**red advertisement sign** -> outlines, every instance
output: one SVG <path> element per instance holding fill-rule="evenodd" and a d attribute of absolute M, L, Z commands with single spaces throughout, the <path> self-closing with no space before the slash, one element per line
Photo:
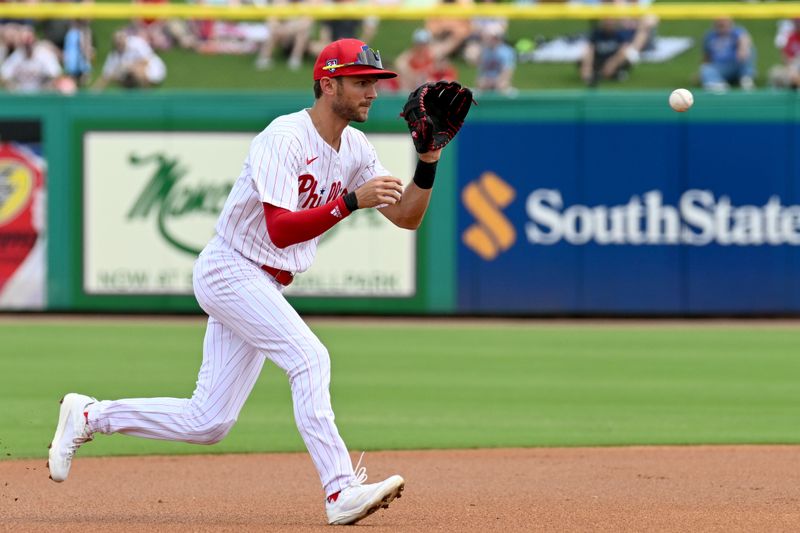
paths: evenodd
<path fill-rule="evenodd" d="M 44 169 L 41 159 L 32 152 L 20 145 L 0 142 L 0 308 L 41 308 L 44 304 L 44 272 L 45 266 L 44 233 L 45 222 L 44 185 Z"/>

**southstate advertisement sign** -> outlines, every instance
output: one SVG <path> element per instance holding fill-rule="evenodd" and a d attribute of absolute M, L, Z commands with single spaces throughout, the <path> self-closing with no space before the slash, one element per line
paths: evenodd
<path fill-rule="evenodd" d="M 90 131 L 83 136 L 83 291 L 90 295 L 192 295 L 192 266 L 198 254 L 213 235 L 215 224 L 245 159 L 254 133 L 224 132 L 149 131 L 144 132 Z M 349 217 L 323 237 L 315 263 L 309 271 L 297 277 L 285 294 L 292 296 L 413 296 L 416 291 L 415 262 L 416 234 L 397 230 L 375 210 L 364 210 Z M 384 134 L 370 136 L 384 165 L 400 176 L 412 176 L 413 150 L 407 135 Z"/>
<path fill-rule="evenodd" d="M 574 122 L 474 123 L 460 133 L 458 168 L 458 307 L 462 312 L 539 314 L 759 314 L 800 312 L 800 162 L 795 155 L 800 148 L 800 125 L 762 123 Z M 487 138 L 508 140 L 502 151 L 485 149 Z"/>
<path fill-rule="evenodd" d="M 44 243 L 44 170 L 41 160 L 34 153 L 20 145 L 5 143 L 0 143 L 0 308 L 14 308 L 35 309 L 44 307 L 44 272 L 45 268 Z"/>
<path fill-rule="evenodd" d="M 761 205 L 735 205 L 726 194 L 717 196 L 710 190 L 690 189 L 683 192 L 675 205 L 664 204 L 662 191 L 656 190 L 631 195 L 626 202 L 613 205 L 566 204 L 561 191 L 554 189 L 535 189 L 525 197 L 524 208 L 527 219 L 523 226 L 525 240 L 531 245 L 551 246 L 561 243 L 580 245 L 592 243 L 600 245 L 679 245 L 702 246 L 713 244 L 744 246 L 783 245 L 800 246 L 800 205 L 783 205 L 781 198 L 774 195 Z M 463 243 L 482 257 L 490 261 L 516 242 L 516 229 L 501 212 L 515 197 L 515 190 L 494 173 L 487 172 L 465 187 L 462 194 L 464 206 L 477 221 L 462 234 Z"/>

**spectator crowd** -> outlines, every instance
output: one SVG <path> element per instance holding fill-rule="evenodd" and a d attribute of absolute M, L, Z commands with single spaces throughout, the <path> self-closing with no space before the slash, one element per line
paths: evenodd
<path fill-rule="evenodd" d="M 226 54 L 253 55 L 253 70 L 268 71 L 284 56 L 289 70 L 297 70 L 316 56 L 329 42 L 346 37 L 358 38 L 370 44 L 374 42 L 379 24 L 378 18 L 367 16 L 361 19 L 342 19 L 314 21 L 311 17 L 271 18 L 263 22 L 241 22 L 217 20 L 151 19 L 134 20 L 114 32 L 108 55 L 98 58 L 90 21 L 57 19 L 38 22 L 32 20 L 0 19 L 0 82 L 7 91 L 30 93 L 55 90 L 69 95 L 79 89 L 102 90 L 110 86 L 129 89 L 154 87 L 163 83 L 167 76 L 167 65 L 159 54 L 174 47 L 191 50 L 201 54 Z M 507 21 L 498 19 L 437 18 L 428 20 L 409 37 L 409 46 L 391 64 L 401 72 L 398 80 L 382 82 L 382 88 L 390 90 L 409 90 L 424 82 L 457 79 L 459 75 L 453 60 L 463 60 L 478 70 L 477 89 L 512 94 L 512 78 L 516 63 L 516 51 L 506 42 Z M 234 5 L 247 1 L 258 5 L 268 0 L 197 0 L 208 5 Z M 356 0 L 304 0 L 312 2 L 350 3 Z M 288 4 L 299 0 L 270 0 L 272 5 Z M 169 0 L 133 0 L 144 3 L 165 3 Z M 469 3 L 473 0 L 441 0 Z"/>
<path fill-rule="evenodd" d="M 91 28 L 88 20 L 47 20 L 37 25 L 31 20 L 0 20 L 0 81 L 7 90 L 20 93 L 32 93 L 46 91 L 55 91 L 70 95 L 80 88 L 87 87 L 90 81 L 95 61 L 95 50 Z M 151 87 L 162 82 L 166 75 L 166 66 L 154 51 L 144 25 L 137 22 L 114 34 L 111 49 L 102 66 L 101 72 L 94 84 L 94 88 L 101 89 L 112 83 L 127 88 Z"/>
<path fill-rule="evenodd" d="M 304 16 L 286 19 L 273 18 L 259 23 L 216 20 L 159 19 L 133 20 L 114 33 L 107 56 L 97 57 L 90 21 L 57 19 L 40 21 L 0 18 L 0 82 L 6 90 L 24 93 L 55 91 L 70 94 L 81 88 L 102 90 L 110 86 L 129 89 L 155 87 L 165 82 L 168 67 L 159 54 L 166 49 L 181 48 L 204 54 L 235 54 L 252 56 L 253 70 L 264 71 L 272 69 L 277 61 L 285 60 L 289 70 L 298 70 L 329 43 L 340 38 L 356 37 L 372 45 L 378 41 L 379 20 L 369 15 L 359 19 L 319 20 Z M 408 38 L 408 46 L 392 60 L 386 57 L 384 62 L 399 71 L 398 80 L 381 80 L 382 89 L 408 91 L 425 82 L 460 78 L 456 64 L 475 69 L 476 92 L 493 92 L 513 97 L 517 92 L 513 82 L 520 53 L 508 37 L 508 21 L 502 18 L 454 18 L 438 17 L 425 20 Z M 654 48 L 659 21 L 651 15 L 636 19 L 604 19 L 590 22 L 577 74 L 587 87 L 627 80 L 643 55 Z M 728 16 L 715 19 L 702 39 L 702 59 L 696 74 L 697 84 L 710 91 L 723 92 L 734 86 L 748 91 L 756 86 L 756 50 L 748 30 Z M 770 69 L 767 80 L 774 87 L 797 88 L 800 84 L 800 19 L 782 21 L 774 43 L 782 51 L 783 63 Z M 241 2 L 280 5 L 298 1 L 343 4 L 357 0 L 194 0 L 208 5 L 237 5 Z M 652 0 L 567 0 L 573 3 L 648 3 Z M 490 3 L 496 0 L 437 0 L 444 4 Z M 165 3 L 170 0 L 132 0 L 144 3 Z M 368 0 L 384 4 L 412 0 Z"/>

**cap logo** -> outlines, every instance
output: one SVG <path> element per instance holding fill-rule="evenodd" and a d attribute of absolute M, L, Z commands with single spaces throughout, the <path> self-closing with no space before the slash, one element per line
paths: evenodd
<path fill-rule="evenodd" d="M 334 58 L 333 59 L 329 59 L 326 61 L 326 65 L 327 69 L 324 69 L 332 73 L 334 73 L 338 64 L 338 59 Z"/>

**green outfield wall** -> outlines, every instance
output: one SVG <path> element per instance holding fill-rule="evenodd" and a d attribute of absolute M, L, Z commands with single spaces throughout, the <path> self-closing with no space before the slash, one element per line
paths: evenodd
<path fill-rule="evenodd" d="M 568 301 L 550 297 L 543 308 L 527 304 L 549 289 L 587 284 L 578 274 L 551 283 L 540 268 L 543 251 L 587 256 L 599 243 L 562 242 L 556 246 L 520 248 L 526 230 L 525 189 L 534 189 L 541 176 L 537 162 L 546 160 L 547 182 L 563 168 L 570 169 L 593 141 L 587 132 L 600 138 L 619 134 L 619 127 L 632 128 L 636 158 L 624 154 L 625 142 L 610 145 L 602 164 L 633 162 L 643 177 L 650 159 L 662 166 L 674 155 L 676 181 L 687 180 L 680 167 L 702 127 L 724 140 L 729 130 L 739 141 L 735 149 L 742 155 L 749 127 L 759 131 L 752 150 L 775 142 L 786 147 L 786 163 L 774 178 L 786 195 L 793 196 L 799 101 L 794 94 L 773 92 L 719 95 L 699 94 L 690 113 L 676 114 L 667 105 L 668 91 L 625 93 L 579 91 L 529 94 L 510 99 L 483 96 L 470 115 L 463 140 L 449 147 L 441 164 L 431 208 L 421 230 L 415 233 L 389 228 L 377 217 L 358 212 L 320 246 L 320 262 L 287 293 L 300 311 L 328 313 L 527 313 L 616 312 L 602 301 L 577 294 Z M 39 121 L 41 125 L 41 157 L 46 161 L 46 311 L 165 312 L 198 312 L 190 284 L 191 261 L 208 237 L 228 187 L 238 175 L 250 139 L 275 117 L 312 105 L 311 89 L 308 94 L 122 92 L 97 94 L 16 96 L 0 94 L 0 121 Z M 485 171 L 499 174 L 518 194 L 506 213 L 518 237 L 512 252 L 489 258 L 465 238 L 475 213 L 463 205 L 462 192 Z M 360 126 L 374 143 L 385 166 L 406 180 L 413 171 L 414 153 L 399 113 L 404 98 L 384 95 L 374 105 L 368 122 Z M 578 171 L 570 187 L 549 183 L 549 191 L 587 203 L 622 203 L 639 192 L 632 178 L 611 187 L 620 198 L 586 197 L 616 173 L 611 168 Z M 795 242 L 781 242 L 778 260 L 789 265 L 779 277 L 794 276 Z M 719 179 L 740 183 L 754 179 L 751 165 L 740 175 L 731 172 Z M 759 307 L 762 312 L 794 310 L 780 302 Z M 634 303 L 618 312 L 660 312 Z M 510 308 L 497 295 L 513 283 Z M 665 311 L 679 314 L 687 310 L 679 298 Z M 709 146 L 724 151 L 707 157 L 727 157 L 724 142 Z M 556 253 L 548 262 L 558 269 L 564 258 Z M 544 284 L 525 286 L 527 272 Z M 697 250 L 672 246 L 678 257 Z M 753 202 L 765 203 L 774 191 L 766 191 Z M 623 254 L 649 247 L 617 247 Z M 547 135 L 550 130 L 564 135 L 560 142 Z M 600 258 L 609 265 L 625 257 Z M 4 141 L 14 141 L 13 132 L 6 131 Z M 656 132 L 651 146 L 646 143 L 649 132 Z M 678 290 L 685 280 L 672 280 Z M 800 294 L 793 285 L 787 293 Z M 712 305 L 709 312 L 725 311 Z M 504 281 L 502 272 L 514 273 Z"/>

